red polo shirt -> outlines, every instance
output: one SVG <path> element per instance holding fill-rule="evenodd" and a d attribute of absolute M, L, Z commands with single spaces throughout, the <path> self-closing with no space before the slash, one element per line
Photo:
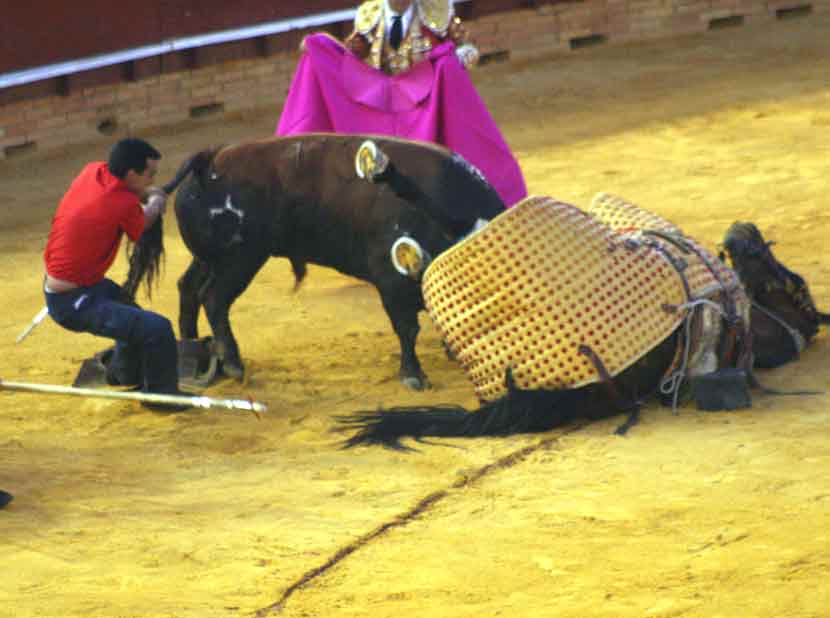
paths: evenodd
<path fill-rule="evenodd" d="M 137 195 L 131 192 L 124 181 L 111 174 L 103 161 L 88 164 L 70 186 L 60 203 L 54 216 L 44 256 L 47 273 L 53 277 L 74 283 L 80 286 L 90 286 L 102 280 L 115 259 L 124 233 L 134 242 L 140 238 L 144 227 L 144 214 Z"/>

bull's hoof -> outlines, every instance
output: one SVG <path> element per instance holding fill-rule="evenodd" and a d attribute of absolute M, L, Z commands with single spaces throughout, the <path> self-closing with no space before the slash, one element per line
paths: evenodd
<path fill-rule="evenodd" d="M 355 158 L 355 168 L 357 176 L 362 179 L 372 182 L 379 176 L 385 172 L 389 164 L 389 159 L 377 146 L 372 140 L 366 140 L 360 146 L 357 151 Z"/>
<path fill-rule="evenodd" d="M 189 390 L 199 390 L 211 385 L 216 379 L 220 371 L 220 362 L 214 348 L 212 337 L 205 337 L 201 339 L 183 339 L 178 342 L 178 362 L 179 384 Z"/>
<path fill-rule="evenodd" d="M 229 377 L 240 382 L 243 382 L 245 375 L 245 371 L 244 366 L 241 361 L 236 361 L 224 360 L 222 363 L 222 372 Z"/>
<path fill-rule="evenodd" d="M 401 376 L 401 383 L 408 388 L 415 391 L 422 391 L 431 388 L 431 384 L 425 375 L 419 376 Z"/>
<path fill-rule="evenodd" d="M 2 508 L 9 504 L 13 500 L 13 496 L 9 493 L 2 490 L 0 490 L 0 508 Z"/>

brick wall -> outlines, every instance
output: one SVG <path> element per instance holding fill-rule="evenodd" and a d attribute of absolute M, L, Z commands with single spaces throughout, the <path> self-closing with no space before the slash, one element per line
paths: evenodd
<path fill-rule="evenodd" d="M 111 141 L 110 135 L 131 133 L 184 121 L 204 115 L 238 112 L 282 103 L 297 61 L 297 52 L 278 51 L 260 57 L 228 61 L 202 68 L 163 72 L 144 78 L 134 75 L 134 81 L 84 86 L 81 74 L 67 95 L 48 94 L 0 105 L 0 159 L 37 151 L 41 152 L 77 143 L 101 140 Z M 582 2 L 546 4 L 537 7 L 484 16 L 468 23 L 485 60 L 500 57 L 524 58 L 570 52 L 583 46 L 598 43 L 615 43 L 704 32 L 710 28 L 745 25 L 797 15 L 807 18 L 812 14 L 830 10 L 830 0 L 586 0 Z"/>

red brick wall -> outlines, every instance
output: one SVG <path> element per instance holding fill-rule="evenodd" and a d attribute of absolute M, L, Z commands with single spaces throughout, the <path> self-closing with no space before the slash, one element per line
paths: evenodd
<path fill-rule="evenodd" d="M 65 96 L 48 93 L 32 98 L 32 85 L 22 100 L 6 97 L 6 103 L 0 103 L 0 159 L 33 150 L 42 151 L 80 142 L 112 139 L 106 131 L 112 129 L 120 135 L 188 120 L 202 111 L 234 112 L 282 103 L 297 61 L 296 36 L 290 42 L 291 51 L 277 51 L 286 45 L 265 46 L 259 57 L 231 60 L 192 70 L 179 60 L 181 70 L 171 72 L 157 69 L 164 59 L 150 59 L 134 65 L 133 81 L 117 83 L 97 79 L 85 86 L 83 74 L 69 77 L 73 85 Z M 566 53 L 581 44 L 601 41 L 609 44 L 707 31 L 713 20 L 743 19 L 743 24 L 776 19 L 782 10 L 810 6 L 801 13 L 816 13 L 830 10 L 830 0 L 587 0 L 580 2 L 551 4 L 479 17 L 468 24 L 484 56 L 508 52 L 512 58 L 530 58 L 541 54 Z M 209 48 L 196 53 L 216 53 Z M 124 70 L 113 66 L 112 71 Z"/>

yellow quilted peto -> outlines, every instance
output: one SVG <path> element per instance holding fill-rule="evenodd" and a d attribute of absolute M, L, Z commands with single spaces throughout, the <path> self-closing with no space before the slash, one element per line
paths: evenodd
<path fill-rule="evenodd" d="M 692 238 L 683 235 L 679 228 L 659 216 L 642 209 L 619 197 L 604 193 L 599 193 L 593 199 L 587 212 L 619 233 L 645 238 L 668 253 L 677 261 L 686 264 L 683 272 L 689 287 L 690 299 L 709 298 L 725 290 L 731 292 L 738 291 L 739 296 L 744 296 L 738 275 Z M 664 235 L 650 235 L 647 233 L 657 231 Z"/>
<path fill-rule="evenodd" d="M 587 212 L 600 221 L 615 231 L 637 230 L 642 229 L 654 230 L 671 234 L 681 234 L 681 230 L 673 224 L 658 216 L 642 209 L 626 201 L 622 198 L 606 193 L 598 193 L 593 199 Z"/>
<path fill-rule="evenodd" d="M 510 367 L 517 386 L 523 389 L 569 389 L 596 382 L 600 379 L 591 361 L 578 350 L 587 344 L 599 357 L 612 377 L 642 358 L 676 329 L 687 313 L 681 306 L 688 300 L 683 280 L 664 253 L 641 242 L 632 242 L 578 208 L 546 197 L 530 197 L 504 212 L 485 226 L 433 260 L 424 275 L 422 284 L 427 310 L 473 383 L 480 400 L 489 401 L 505 395 L 505 372 Z"/>

